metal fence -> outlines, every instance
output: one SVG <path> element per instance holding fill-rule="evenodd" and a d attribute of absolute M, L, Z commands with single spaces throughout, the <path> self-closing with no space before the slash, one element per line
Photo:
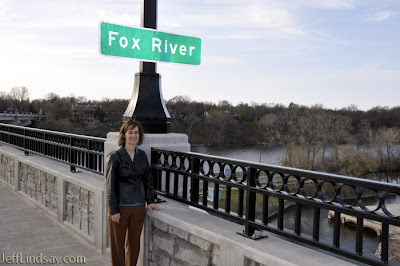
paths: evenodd
<path fill-rule="evenodd" d="M 341 255 L 371 265 L 399 265 L 388 261 L 389 239 L 389 232 L 400 229 L 400 220 L 387 203 L 389 199 L 399 196 L 400 190 L 399 185 L 323 173 L 249 162 L 189 152 L 185 153 L 153 148 L 151 156 L 154 182 L 158 194 L 196 207 L 223 218 L 243 225 L 244 229 L 242 234 L 248 237 L 255 238 L 260 231 L 267 231 Z M 367 219 L 378 223 L 381 229 L 381 258 L 363 252 L 363 229 Z M 356 233 L 354 249 L 347 250 L 341 246 L 341 216 L 350 215 L 356 218 Z M 329 242 L 320 238 L 321 209 L 330 210 L 334 216 L 333 237 Z M 284 227 L 285 211 L 286 203 L 291 203 L 295 207 L 294 228 L 290 229 Z M 311 207 L 313 211 L 312 223 L 305 226 L 313 228 L 306 234 L 302 223 L 302 209 L 306 206 Z M 269 208 L 276 205 L 277 224 L 270 224 Z M 374 198 L 372 206 L 366 203 Z"/>
<path fill-rule="evenodd" d="M 23 150 L 27 154 L 31 153 L 40 154 L 53 159 L 69 164 L 71 168 L 71 171 L 76 171 L 76 167 L 88 170 L 96 173 L 103 174 L 104 172 L 104 143 L 106 139 L 66 133 L 26 127 L 0 123 L 0 141 Z"/>

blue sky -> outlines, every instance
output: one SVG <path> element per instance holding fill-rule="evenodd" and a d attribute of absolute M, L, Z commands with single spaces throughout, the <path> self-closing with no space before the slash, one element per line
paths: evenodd
<path fill-rule="evenodd" d="M 291 102 L 306 105 L 321 104 L 328 108 L 342 108 L 353 104 L 364 110 L 377 106 L 400 106 L 400 1 L 396 0 L 239 0 L 206 0 L 202 1 L 184 0 L 163 0 L 158 2 L 158 30 L 202 38 L 202 65 L 196 66 L 158 63 L 158 71 L 162 76 L 162 87 L 164 98 L 169 99 L 181 95 L 189 96 L 192 100 L 217 102 L 227 100 L 234 104 L 242 102 L 251 103 L 279 103 L 287 105 Z M 62 96 L 76 95 L 99 100 L 103 98 L 130 98 L 133 90 L 134 73 L 139 72 L 138 60 L 100 56 L 99 51 L 99 22 L 103 21 L 135 27 L 140 27 L 140 1 L 126 0 L 58 0 L 0 0 L 0 90 L 8 92 L 13 86 L 26 86 L 30 92 L 31 99 L 42 98 L 51 91 Z"/>

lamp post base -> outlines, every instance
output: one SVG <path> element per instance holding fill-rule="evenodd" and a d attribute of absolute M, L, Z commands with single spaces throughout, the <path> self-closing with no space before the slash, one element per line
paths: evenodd
<path fill-rule="evenodd" d="M 123 116 L 123 120 L 124 122 L 130 119 L 134 119 L 142 123 L 145 133 L 169 133 L 170 125 L 170 116 L 167 109 L 162 95 L 160 83 L 161 78 L 158 73 L 150 73 L 142 72 L 135 74 L 134 90 L 131 99 Z"/>

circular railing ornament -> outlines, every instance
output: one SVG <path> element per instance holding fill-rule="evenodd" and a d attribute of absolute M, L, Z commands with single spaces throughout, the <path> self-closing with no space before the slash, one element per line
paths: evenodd
<path fill-rule="evenodd" d="M 218 179 L 220 177 L 221 167 L 220 163 L 215 161 L 211 163 L 210 168 L 210 175 L 214 178 Z"/>
<path fill-rule="evenodd" d="M 284 180 L 283 186 L 285 191 L 290 195 L 295 195 L 299 193 L 301 179 L 299 176 L 295 176 L 289 175 L 285 177 Z"/>
<path fill-rule="evenodd" d="M 241 184 L 247 180 L 247 176 L 248 172 L 247 168 L 239 165 L 235 165 L 232 170 L 232 180 L 234 180 L 236 182 Z M 240 180 L 238 178 L 238 174 L 241 173 L 240 175 L 242 176 Z M 238 171 L 239 168 L 242 171 Z"/>
<path fill-rule="evenodd" d="M 257 188 L 267 189 L 268 187 L 268 181 L 269 171 L 263 170 L 257 170 L 255 177 L 255 183 Z M 265 180 L 265 182 L 262 181 Z"/>
<path fill-rule="evenodd" d="M 383 195 L 381 202 L 381 208 L 384 213 L 388 216 L 394 218 L 400 218 L 400 215 L 397 215 L 393 213 L 390 211 L 390 207 L 386 204 L 386 200 L 387 200 L 396 196 L 400 196 L 397 194 L 391 193 L 387 193 Z"/>
<path fill-rule="evenodd" d="M 367 189 L 361 189 L 357 195 L 357 202 L 360 208 L 364 211 L 370 213 L 377 211 L 381 208 L 382 194 L 375 190 Z M 368 205 L 365 205 L 363 201 L 363 198 L 377 198 L 378 202 L 379 203 L 375 205 L 377 206 Z M 366 195 L 363 197 L 364 193 Z M 371 208 L 372 206 L 372 210 Z"/>
<path fill-rule="evenodd" d="M 303 178 L 300 183 L 300 188 L 299 190 L 301 195 L 305 197 L 307 199 L 312 199 L 316 197 L 317 197 L 318 188 L 319 184 L 318 180 L 309 178 Z"/>
<path fill-rule="evenodd" d="M 204 176 L 209 176 L 210 172 L 210 165 L 209 161 L 205 160 L 202 160 L 200 163 L 200 173 Z"/>
<path fill-rule="evenodd" d="M 337 202 L 341 204 L 344 207 L 348 208 L 354 206 L 354 205 L 357 201 L 357 195 L 359 192 L 357 188 L 356 187 L 344 184 L 343 184 L 339 186 L 338 187 L 336 191 L 336 196 Z M 351 203 L 347 203 L 350 201 L 351 201 Z"/>
<path fill-rule="evenodd" d="M 326 203 L 330 203 L 334 202 L 336 194 L 337 186 L 332 182 L 327 181 L 323 181 L 318 184 L 318 188 L 317 192 L 318 198 L 322 201 Z"/>

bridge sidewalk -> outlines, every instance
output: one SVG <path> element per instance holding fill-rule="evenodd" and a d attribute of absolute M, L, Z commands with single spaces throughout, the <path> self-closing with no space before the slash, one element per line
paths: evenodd
<path fill-rule="evenodd" d="M 6 187 L 7 186 L 0 181 L 0 263 L 7 264 L 4 259 L 15 254 L 13 261 L 12 265 L 55 265 L 55 263 L 43 263 L 45 255 L 48 260 L 56 258 L 66 259 L 65 262 L 61 262 L 57 265 L 74 265 L 79 263 L 73 261 L 79 260 L 78 256 L 83 256 L 85 259 L 85 264 L 81 263 L 83 265 L 91 265 L 95 266 L 104 265 L 111 265 L 108 260 L 87 244 L 75 237 L 49 217 L 41 210 Z M 38 260 L 42 257 L 42 263 Z"/>

